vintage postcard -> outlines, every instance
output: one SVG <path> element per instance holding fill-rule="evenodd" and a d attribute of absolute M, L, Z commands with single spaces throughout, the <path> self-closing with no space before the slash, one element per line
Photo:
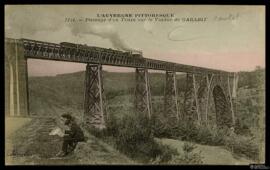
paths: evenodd
<path fill-rule="evenodd" d="M 239 165 L 264 164 L 265 160 L 265 6 L 223 5 L 5 5 L 5 165 L 170 165 Z"/>

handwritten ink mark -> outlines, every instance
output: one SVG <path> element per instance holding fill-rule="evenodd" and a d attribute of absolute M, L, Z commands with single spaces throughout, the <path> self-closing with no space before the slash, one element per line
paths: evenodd
<path fill-rule="evenodd" d="M 184 27 L 180 25 L 181 26 L 178 26 L 173 29 L 169 32 L 167 36 L 169 40 L 174 41 L 190 41 L 199 39 L 207 37 L 205 36 L 197 36 L 189 38 L 183 39 L 176 39 L 172 38 L 172 36 L 171 35 L 176 32 L 179 31 L 180 31 L 181 27 L 182 28 Z"/>
<path fill-rule="evenodd" d="M 214 21 L 229 21 L 236 20 L 240 17 L 239 13 L 235 13 L 237 14 L 229 14 L 226 16 L 216 16 L 214 17 Z"/>

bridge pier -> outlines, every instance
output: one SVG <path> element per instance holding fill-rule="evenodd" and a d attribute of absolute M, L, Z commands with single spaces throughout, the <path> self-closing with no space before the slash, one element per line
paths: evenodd
<path fill-rule="evenodd" d="M 235 77 L 234 75 L 233 85 L 232 83 L 233 88 L 231 89 L 230 77 L 228 76 L 227 82 L 228 86 L 228 91 L 229 95 L 228 98 L 229 96 L 230 109 L 232 116 L 232 126 L 235 126 L 235 117 L 234 110 L 233 97 L 237 94 L 233 94 L 236 93 L 235 85 L 236 81 L 235 83 Z"/>
<path fill-rule="evenodd" d="M 176 73 L 172 71 L 166 71 L 166 78 L 165 87 L 164 104 L 164 108 L 166 116 L 168 115 L 171 119 L 172 120 L 177 120 L 177 122 L 179 121 L 180 117 L 179 113 L 178 98 L 177 88 Z"/>
<path fill-rule="evenodd" d="M 229 77 L 222 76 L 218 75 L 212 75 L 211 78 L 209 74 L 208 79 L 208 86 L 209 86 L 208 90 L 209 94 L 208 95 L 208 105 L 207 120 L 210 124 L 210 121 L 216 125 L 220 127 L 222 126 L 233 127 L 234 125 L 235 119 L 232 92 L 232 87 L 236 93 L 236 88 L 233 88 L 234 86 Z M 208 110 L 212 109 L 210 110 L 216 114 L 213 114 Z"/>
<path fill-rule="evenodd" d="M 95 65 L 87 64 L 86 68 L 85 77 L 85 84 L 84 105 L 84 123 L 88 126 L 94 127 L 94 128 L 98 129 L 102 129 L 106 128 L 106 115 L 104 103 L 105 96 L 104 95 L 103 83 L 102 70 L 102 66 L 100 65 Z"/>
<path fill-rule="evenodd" d="M 12 39 L 5 39 L 5 115 L 8 116 L 29 116 L 29 111 L 28 113 L 29 108 L 28 101 L 28 86 L 27 88 L 28 83 L 27 64 L 27 60 L 25 56 L 24 55 L 24 48 L 22 42 L 18 40 Z"/>
<path fill-rule="evenodd" d="M 151 117 L 152 109 L 151 98 L 150 87 L 148 74 L 148 70 L 144 68 L 136 68 L 135 77 L 136 82 L 135 93 L 135 109 L 137 113 L 142 113 L 140 114 L 147 115 L 150 119 Z"/>
<path fill-rule="evenodd" d="M 184 105 L 185 119 L 189 121 L 193 121 L 196 120 L 199 125 L 201 122 L 201 116 L 199 108 L 199 104 L 197 92 L 198 92 L 198 83 L 197 85 L 195 74 L 187 73 L 186 82 L 186 87 L 184 101 Z"/>
<path fill-rule="evenodd" d="M 210 100 L 211 95 L 210 97 L 211 93 L 212 95 L 211 91 L 211 86 L 214 75 L 210 74 L 206 75 L 206 97 L 205 112 L 205 124 L 208 125 L 208 119 Z"/>

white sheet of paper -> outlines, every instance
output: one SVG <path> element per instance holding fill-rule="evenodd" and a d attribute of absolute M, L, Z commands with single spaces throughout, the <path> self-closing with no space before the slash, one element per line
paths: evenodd
<path fill-rule="evenodd" d="M 64 133 L 61 128 L 57 127 L 56 128 L 52 130 L 49 134 L 50 135 L 57 135 L 61 137 L 65 136 L 64 135 Z"/>

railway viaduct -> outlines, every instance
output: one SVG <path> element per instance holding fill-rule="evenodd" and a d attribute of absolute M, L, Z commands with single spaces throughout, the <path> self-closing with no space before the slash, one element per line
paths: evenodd
<path fill-rule="evenodd" d="M 89 46 L 87 49 L 71 48 L 64 47 L 59 44 L 23 39 L 15 39 L 5 38 L 5 112 L 6 116 L 29 116 L 28 91 L 27 58 L 86 63 L 86 68 L 84 106 L 84 119 L 85 123 L 96 128 L 106 128 L 106 122 L 107 114 L 104 108 L 104 94 L 103 83 L 102 66 L 107 65 L 123 67 L 131 67 L 135 69 L 136 82 L 135 89 L 135 100 L 134 105 L 137 112 L 145 115 L 151 118 L 153 115 L 152 111 L 151 92 L 149 84 L 149 69 L 165 71 L 166 80 L 165 82 L 164 100 L 165 114 L 178 122 L 184 118 L 188 118 L 184 120 L 191 120 L 195 121 L 199 124 L 208 122 L 208 115 L 210 107 L 214 107 L 216 114 L 216 125 L 223 124 L 229 126 L 233 126 L 235 121 L 233 99 L 235 98 L 237 79 L 236 73 L 199 67 L 140 57 L 135 57 L 131 54 L 125 53 L 120 51 L 116 52 L 105 48 L 98 48 Z M 186 73 L 186 84 L 183 107 L 180 112 L 179 97 L 177 87 L 176 72 Z"/>

